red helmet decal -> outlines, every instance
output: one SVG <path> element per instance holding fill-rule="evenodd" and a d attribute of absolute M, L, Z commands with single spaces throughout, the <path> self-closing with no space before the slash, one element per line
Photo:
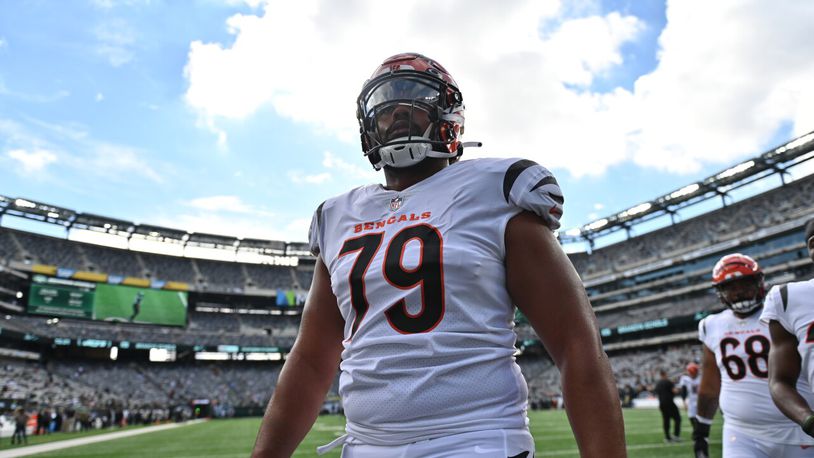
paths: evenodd
<path fill-rule="evenodd" d="M 740 278 L 752 276 L 759 276 L 763 273 L 757 262 L 749 256 L 738 253 L 723 256 L 715 265 L 712 274 L 712 279 L 713 285 L 719 285 L 726 282 Z"/>

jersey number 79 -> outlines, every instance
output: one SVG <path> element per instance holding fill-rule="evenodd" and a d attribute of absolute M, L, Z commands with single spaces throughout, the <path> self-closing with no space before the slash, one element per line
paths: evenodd
<path fill-rule="evenodd" d="M 420 224 L 402 229 L 391 240 L 385 252 L 382 272 L 385 280 L 394 287 L 405 290 L 421 287 L 421 310 L 415 314 L 409 314 L 405 300 L 401 299 L 387 308 L 384 313 L 392 328 L 403 334 L 421 333 L 431 331 L 440 323 L 444 314 L 444 291 L 442 254 L 443 242 L 440 232 L 434 227 L 428 224 Z M 345 241 L 339 253 L 340 257 L 353 253 L 358 253 L 350 272 L 348 280 L 351 293 L 351 303 L 356 314 L 351 331 L 351 337 L 355 334 L 369 308 L 369 303 L 365 293 L 365 276 L 370 265 L 381 245 L 384 232 L 368 234 Z M 408 269 L 402 264 L 404 251 L 408 243 L 416 239 L 421 245 L 418 265 Z"/>

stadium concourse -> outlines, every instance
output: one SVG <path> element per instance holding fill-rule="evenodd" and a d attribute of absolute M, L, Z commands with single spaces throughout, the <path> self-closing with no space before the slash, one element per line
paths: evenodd
<path fill-rule="evenodd" d="M 197 234 L 90 215 L 25 199 L 0 197 L 0 365 L 0 412 L 8 417 L 17 406 L 29 412 L 31 429 L 71 431 L 97 427 L 208 417 L 260 415 L 271 394 L 283 361 L 297 334 L 302 307 L 315 262 L 301 244 Z M 725 205 L 682 219 L 681 206 L 661 205 L 669 224 L 634 237 L 632 229 L 638 221 L 630 211 L 585 226 L 580 234 L 591 250 L 569 254 L 589 293 L 625 406 L 647 404 L 661 369 L 676 378 L 688 362 L 699 360 L 701 347 L 697 340 L 697 321 L 722 308 L 709 283 L 712 266 L 721 255 L 737 251 L 751 256 L 760 262 L 769 285 L 813 276 L 803 241 L 803 224 L 814 215 L 814 174 L 789 181 L 774 174 L 780 166 L 773 167 L 754 168 L 769 172 L 757 177 L 740 165 L 717 175 L 727 180 L 726 185 L 694 184 L 670 194 L 688 205 L 720 198 Z M 517 358 L 530 387 L 530 406 L 535 409 L 557 407 L 561 398 L 559 375 L 523 315 L 517 314 Z M 62 228 L 67 236 L 55 237 L 9 228 L 6 221 L 23 218 Z M 736 201 L 728 193 L 759 179 L 781 182 Z M 614 217 L 627 232 L 627 239 L 599 247 L 594 243 L 614 230 Z M 814 139 L 783 146 L 761 157 L 793 151 L 810 156 Z M 325 404 L 325 413 L 341 412 L 335 383 Z M 181 316 L 164 316 L 152 312 L 169 306 L 179 308 Z M 104 235 L 104 245 L 90 242 L 89 233 Z M 641 211 L 643 223 L 654 215 Z"/>

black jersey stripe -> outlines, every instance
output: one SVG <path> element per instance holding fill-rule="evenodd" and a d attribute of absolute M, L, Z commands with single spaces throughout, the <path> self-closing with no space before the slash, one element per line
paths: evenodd
<path fill-rule="evenodd" d="M 556 179 L 552 176 L 547 176 L 542 179 L 531 188 L 530 192 L 535 190 L 542 186 L 550 184 L 558 185 Z M 564 196 L 558 195 L 552 193 L 548 193 L 549 197 L 560 205 L 564 205 Z"/>
<path fill-rule="evenodd" d="M 557 181 L 556 180 L 553 176 L 547 176 L 543 178 L 532 187 L 530 191 L 533 191 L 540 187 L 545 185 L 552 184 L 558 185 Z"/>
<path fill-rule="evenodd" d="M 788 304 L 788 286 L 789 285 L 785 284 L 780 287 L 780 291 L 781 299 L 783 307 L 783 311 L 785 312 L 787 308 Z"/>
<path fill-rule="evenodd" d="M 322 211 L 325 201 L 323 201 L 318 207 L 316 211 L 317 230 L 321 230 L 322 224 Z M 319 256 L 322 247 L 316 246 L 312 253 L 315 256 Z M 312 236 L 318 236 L 315 234 L 311 234 L 310 231 L 314 228 L 309 228 L 309 242 Z"/>
<path fill-rule="evenodd" d="M 525 160 L 520 160 L 512 164 L 506 171 L 503 182 L 503 189 L 504 197 L 507 203 L 509 202 L 509 197 L 511 190 L 520 174 L 525 170 L 530 167 L 538 165 L 535 161 Z"/>
<path fill-rule="evenodd" d="M 317 223 L 318 227 L 322 227 L 322 210 L 325 203 L 325 201 L 323 201 L 318 207 L 316 211 Z"/>

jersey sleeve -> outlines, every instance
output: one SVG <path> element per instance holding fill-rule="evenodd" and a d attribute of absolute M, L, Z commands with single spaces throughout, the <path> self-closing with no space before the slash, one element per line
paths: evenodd
<path fill-rule="evenodd" d="M 772 320 L 778 321 L 787 332 L 794 334 L 794 329 L 788 321 L 786 313 L 784 311 L 783 301 L 781 295 L 781 290 L 785 285 L 780 286 L 773 286 L 765 298 L 763 310 L 759 319 L 767 324 Z"/>
<path fill-rule="evenodd" d="M 319 256 L 321 252 L 322 240 L 322 229 L 323 225 L 322 216 L 322 211 L 324 204 L 324 202 L 318 206 L 318 207 L 314 213 L 309 230 L 308 238 L 309 242 L 309 249 L 314 256 Z"/>
<path fill-rule="evenodd" d="M 552 230 L 558 229 L 563 212 L 564 196 L 556 180 L 551 171 L 531 160 L 520 159 L 511 164 L 506 171 L 503 180 L 503 192 L 506 202 L 524 210 L 533 212 L 542 218 L 548 227 Z"/>
<path fill-rule="evenodd" d="M 709 317 L 706 317 L 699 322 L 698 329 L 699 340 L 707 347 L 713 352 L 714 344 L 710 342 L 710 336 L 708 331 L 709 321 Z"/>

